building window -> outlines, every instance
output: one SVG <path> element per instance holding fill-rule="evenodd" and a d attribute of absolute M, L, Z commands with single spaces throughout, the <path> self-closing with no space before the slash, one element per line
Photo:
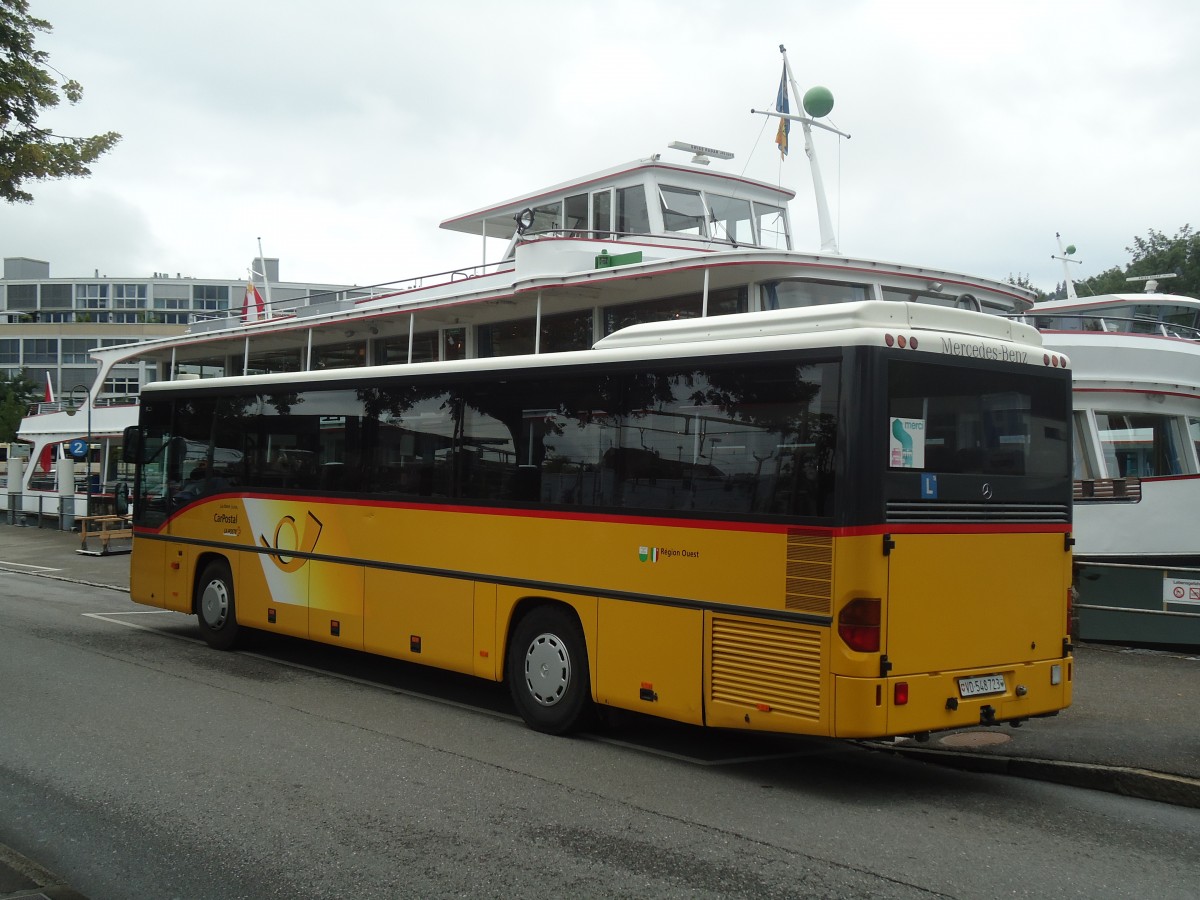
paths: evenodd
<path fill-rule="evenodd" d="M 109 305 L 109 284 L 75 284 L 75 308 L 80 309 L 107 309 Z"/>
<path fill-rule="evenodd" d="M 7 310 L 32 310 L 36 309 L 37 293 L 37 284 L 9 284 L 7 288 Z"/>
<path fill-rule="evenodd" d="M 113 309 L 144 309 L 146 305 L 147 292 L 145 284 L 117 284 L 112 287 L 114 292 L 113 303 Z"/>
<path fill-rule="evenodd" d="M 42 364 L 58 364 L 58 339 L 24 339 L 24 361 L 25 365 Z"/>
<path fill-rule="evenodd" d="M 50 309 L 70 309 L 72 305 L 72 286 L 68 284 L 42 284 L 41 289 L 40 305 L 43 310 Z"/>
<path fill-rule="evenodd" d="M 88 364 L 92 362 L 88 350 L 96 345 L 95 340 L 87 339 L 70 339 L 64 338 L 61 343 L 62 347 L 62 361 L 63 365 L 74 364 Z"/>
<path fill-rule="evenodd" d="M 16 339 L 4 339 L 0 341 L 0 365 L 19 365 L 20 361 L 20 340 Z"/>
<path fill-rule="evenodd" d="M 229 287 L 220 285 L 194 285 L 192 291 L 193 307 L 198 310 L 225 310 L 229 308 Z"/>

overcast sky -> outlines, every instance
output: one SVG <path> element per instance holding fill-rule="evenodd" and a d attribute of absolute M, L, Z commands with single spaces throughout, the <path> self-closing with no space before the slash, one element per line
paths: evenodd
<path fill-rule="evenodd" d="M 443 219 L 552 184 L 657 153 L 684 163 L 688 157 L 665 148 L 674 139 L 729 150 L 736 159 L 718 166 L 796 190 L 791 212 L 799 250 L 819 247 L 810 174 L 796 131 L 788 160 L 780 165 L 772 122 L 748 110 L 773 107 L 785 43 L 799 87 L 827 86 L 837 99 L 830 120 L 853 137 L 848 142 L 818 131 L 817 147 L 841 252 L 1000 278 L 1024 273 L 1046 290 L 1062 278 L 1054 232 L 1078 246 L 1081 278 L 1126 263 L 1133 237 L 1200 223 L 1200 5 L 1193 0 L 942 2 L 902 0 L 511 2 L 372 0 L 208 0 L 187 4 L 165 0 L 30 0 L 31 12 L 55 26 L 37 42 L 58 70 L 84 84 L 84 101 L 47 112 L 41 123 L 69 136 L 117 130 L 124 138 L 85 179 L 29 185 L 35 202 L 0 207 L 0 255 L 48 259 L 52 276 L 147 276 L 158 270 L 200 277 L 243 278 L 259 237 L 284 279 L 369 285 L 479 262 L 479 239 L 438 229 Z"/>

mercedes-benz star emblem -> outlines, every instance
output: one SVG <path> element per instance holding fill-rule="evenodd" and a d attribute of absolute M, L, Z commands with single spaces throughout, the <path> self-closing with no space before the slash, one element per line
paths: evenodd
<path fill-rule="evenodd" d="M 992 491 L 990 483 L 984 483 L 981 490 L 984 499 L 992 499 Z"/>

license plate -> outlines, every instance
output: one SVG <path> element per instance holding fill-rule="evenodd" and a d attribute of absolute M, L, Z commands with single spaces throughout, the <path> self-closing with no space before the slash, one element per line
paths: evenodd
<path fill-rule="evenodd" d="M 1006 689 L 1005 680 L 1002 674 L 959 678 L 958 681 L 961 697 L 970 697 L 1004 693 Z"/>

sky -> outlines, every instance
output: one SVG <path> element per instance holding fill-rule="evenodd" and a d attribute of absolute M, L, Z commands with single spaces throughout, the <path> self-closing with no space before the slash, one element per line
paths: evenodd
<path fill-rule="evenodd" d="M 851 138 L 815 131 L 815 143 L 841 253 L 996 278 L 1023 276 L 1047 291 L 1063 278 L 1055 235 L 1078 247 L 1072 274 L 1082 278 L 1129 262 L 1127 247 L 1153 229 L 1172 235 L 1186 223 L 1199 227 L 1200 171 L 1200 5 L 1191 0 L 978 0 L 753 0 L 608 0 L 413 3 L 408 0 L 211 0 L 188 4 L 158 0 L 30 0 L 30 12 L 54 26 L 36 41 L 56 70 L 84 85 L 83 101 L 46 111 L 39 123 L 64 136 L 119 131 L 123 140 L 81 179 L 26 184 L 34 203 L 0 206 L 0 255 L 48 260 L 53 277 L 148 276 L 155 271 L 206 278 L 244 278 L 260 239 L 264 255 L 279 258 L 282 280 L 365 285 L 400 280 L 480 262 L 480 239 L 439 229 L 441 220 L 553 184 L 658 153 L 680 163 L 690 158 L 666 146 L 681 140 L 735 153 L 719 168 L 796 190 L 791 215 L 797 250 L 820 248 L 812 182 L 797 129 L 782 163 L 774 143 L 775 121 L 749 112 L 774 106 L 784 43 L 799 87 L 826 86 L 836 98 L 829 120 Z"/>

